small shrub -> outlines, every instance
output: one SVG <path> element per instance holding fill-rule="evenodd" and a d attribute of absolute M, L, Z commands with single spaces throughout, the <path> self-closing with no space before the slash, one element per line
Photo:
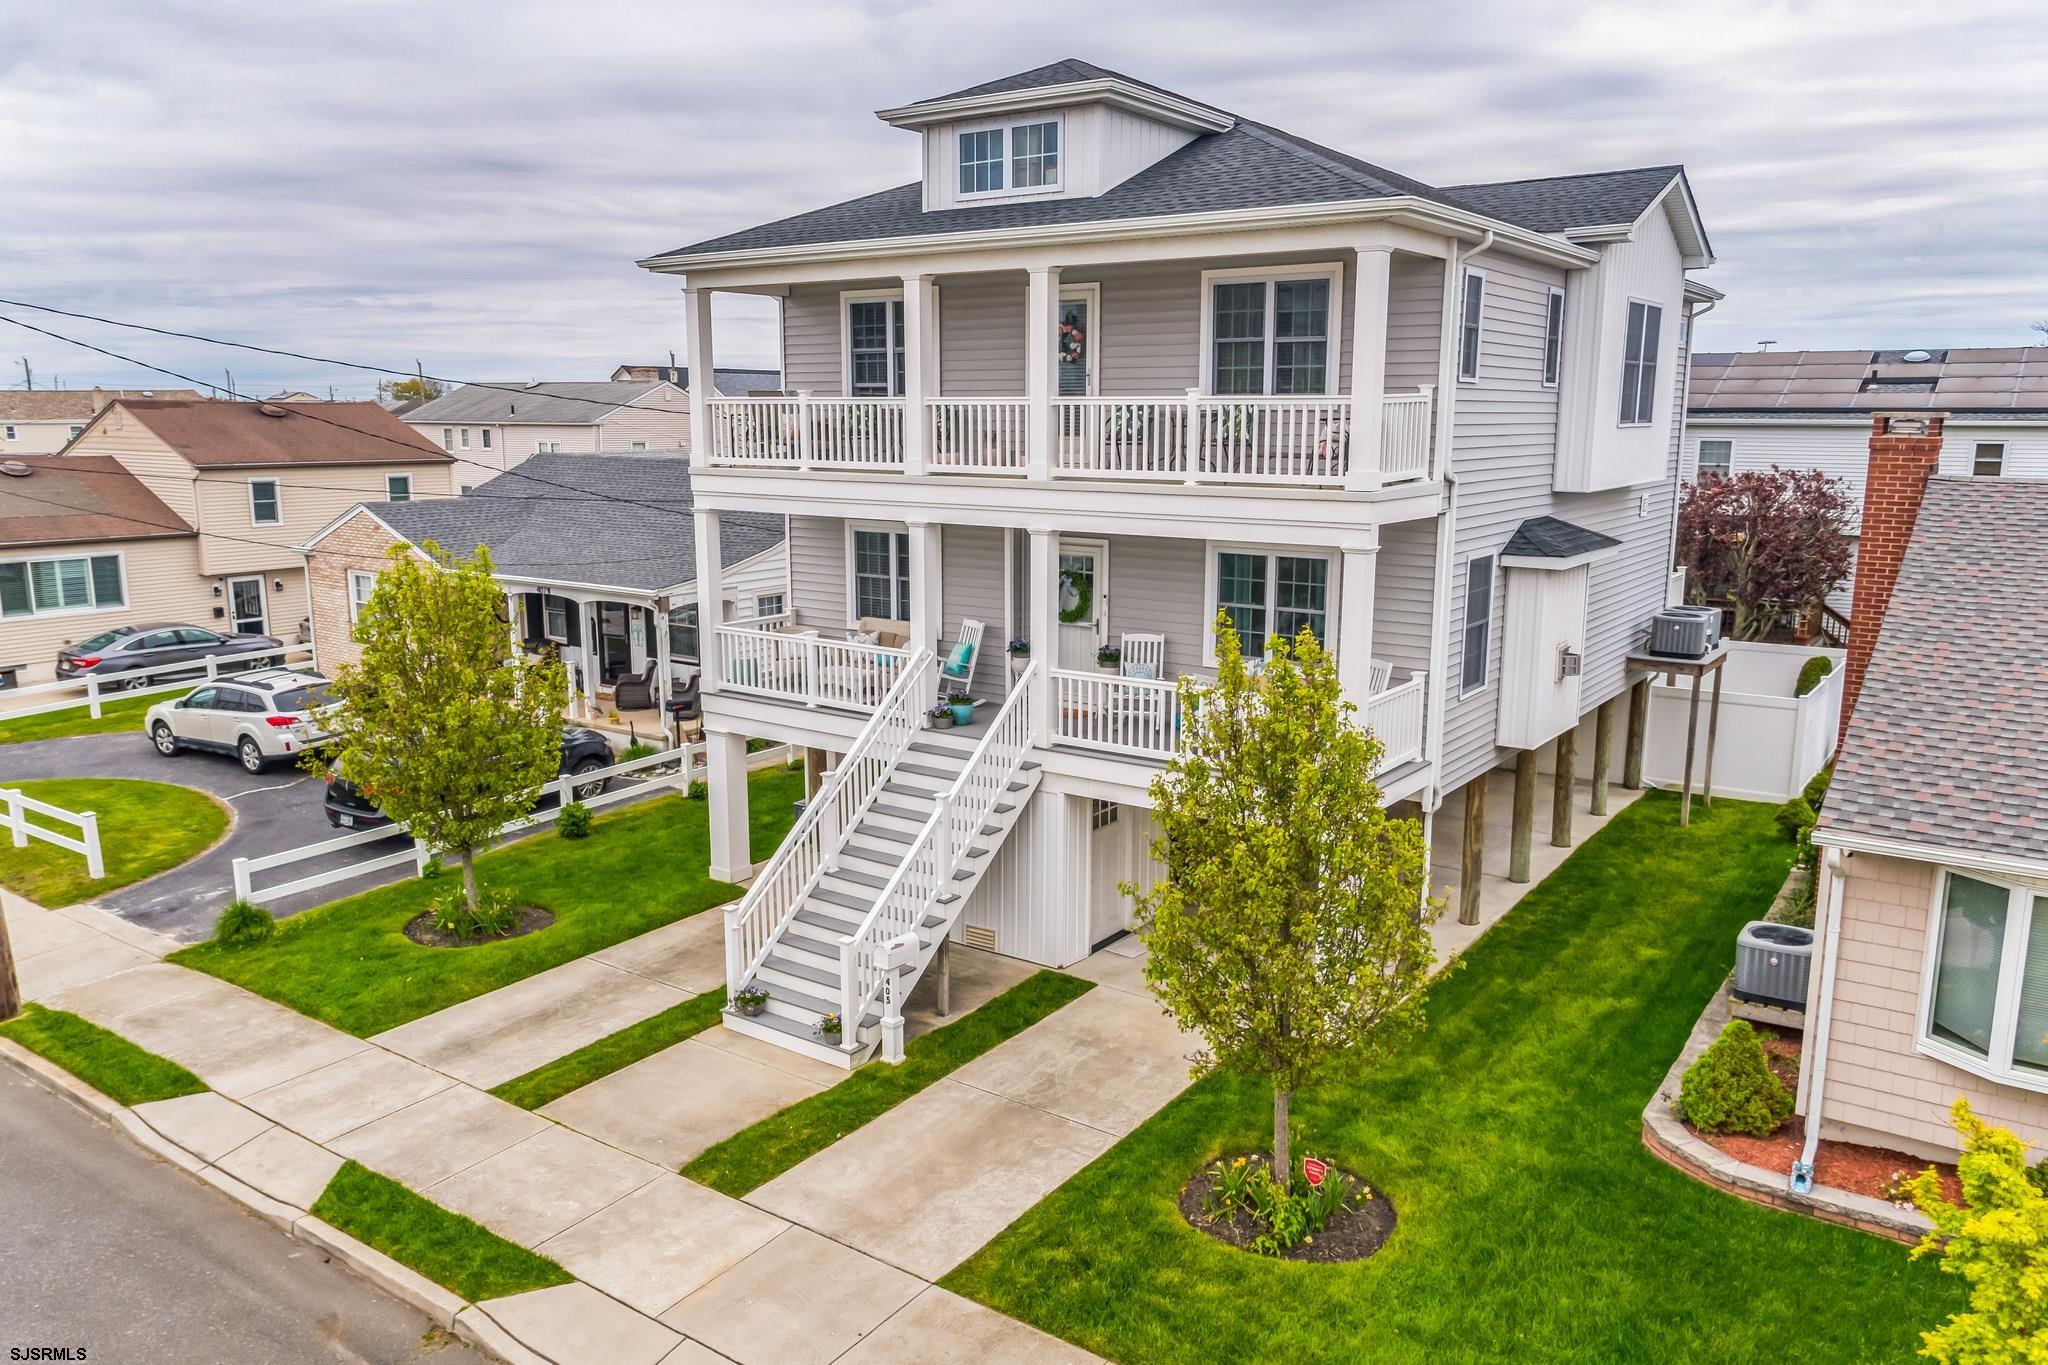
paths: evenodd
<path fill-rule="evenodd" d="M 1777 827 L 1784 838 L 1795 843 L 1799 842 L 1802 833 L 1813 826 L 1817 818 L 1814 808 L 1801 796 L 1791 798 L 1777 808 L 1774 817 Z"/>
<path fill-rule="evenodd" d="M 708 799 L 708 782 L 703 779 L 695 779 L 690 782 L 687 795 L 690 800 L 700 801 Z"/>
<path fill-rule="evenodd" d="M 631 744 L 620 754 L 618 762 L 623 763 L 651 756 L 660 751 L 654 745 L 644 742 L 636 742 Z"/>
<path fill-rule="evenodd" d="M 482 936 L 498 936 L 507 933 L 518 921 L 518 908 L 508 892 L 486 889 L 480 891 L 477 908 L 472 911 L 459 887 L 429 903 L 429 909 L 439 930 L 458 939 L 469 939 Z"/>
<path fill-rule="evenodd" d="M 1807 803 L 1817 812 L 1822 808 L 1826 794 L 1830 786 L 1834 764 L 1830 762 L 1809 780 L 1802 794 Z"/>
<path fill-rule="evenodd" d="M 1714 1043 L 1689 1067 L 1682 1078 L 1679 1108 L 1688 1123 L 1705 1133 L 1739 1133 L 1759 1137 L 1768 1136 L 1793 1113 L 1794 1097 L 1771 1070 L 1761 1040 L 1748 1020 L 1730 1020 Z"/>
<path fill-rule="evenodd" d="M 1824 655 L 1816 655 L 1805 661 L 1798 675 L 1795 690 L 1795 697 L 1804 697 L 1813 691 L 1833 672 L 1834 664 L 1832 659 Z"/>
<path fill-rule="evenodd" d="M 438 855 L 430 856 L 419 872 L 421 880 L 432 880 L 445 874 L 446 868 L 442 860 Z"/>
<path fill-rule="evenodd" d="M 1220 1162 L 1210 1171 L 1214 1182 L 1204 1202 L 1204 1213 L 1211 1220 L 1243 1211 L 1261 1228 L 1247 1245 L 1257 1254 L 1276 1255 L 1312 1238 L 1338 1212 L 1355 1207 L 1373 1196 L 1348 1176 L 1332 1171 L 1320 1188 L 1311 1186 L 1304 1176 L 1296 1176 L 1284 1183 L 1273 1178 L 1268 1167 L 1243 1157 Z"/>
<path fill-rule="evenodd" d="M 237 899 L 224 908 L 217 919 L 214 934 L 214 942 L 227 947 L 242 947 L 262 942 L 272 937 L 276 931 L 276 922 L 268 910 L 243 899 Z"/>
<path fill-rule="evenodd" d="M 588 806 L 580 802 L 572 801 L 561 807 L 556 822 L 557 831 L 562 838 L 574 840 L 586 838 L 591 834 L 593 820 L 592 813 Z"/>

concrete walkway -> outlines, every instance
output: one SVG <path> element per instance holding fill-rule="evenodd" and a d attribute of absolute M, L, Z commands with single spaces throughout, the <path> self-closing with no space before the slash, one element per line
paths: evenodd
<path fill-rule="evenodd" d="M 38 1002 L 73 986 L 85 984 L 160 959 L 180 946 L 175 941 L 85 904 L 49 910 L 0 887 L 0 915 L 4 915 L 24 999 Z"/>

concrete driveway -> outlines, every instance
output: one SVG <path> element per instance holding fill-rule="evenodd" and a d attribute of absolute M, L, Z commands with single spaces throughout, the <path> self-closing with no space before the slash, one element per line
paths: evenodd
<path fill-rule="evenodd" d="M 251 776 L 231 757 L 189 751 L 167 758 L 157 753 L 138 728 L 134 733 L 71 737 L 0 746 L 0 781 L 68 777 L 134 778 L 172 783 L 202 790 L 225 801 L 235 816 L 229 835 L 205 854 L 168 872 L 111 893 L 95 902 L 131 922 L 188 943 L 209 936 L 214 919 L 233 896 L 232 860 L 281 852 L 335 837 L 322 812 L 323 783 L 290 767 L 276 767 Z M 291 914 L 393 878 L 388 873 L 352 880 L 269 904 L 275 914 Z M 294 873 L 309 873 L 384 851 L 377 845 L 294 868 Z"/>

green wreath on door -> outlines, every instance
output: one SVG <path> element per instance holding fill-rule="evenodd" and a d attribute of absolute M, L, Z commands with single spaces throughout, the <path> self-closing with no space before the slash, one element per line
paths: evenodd
<path fill-rule="evenodd" d="M 1074 570 L 1062 570 L 1059 575 L 1059 582 L 1061 606 L 1058 616 L 1059 621 L 1064 624 L 1073 624 L 1090 619 L 1092 612 L 1092 579 Z M 1072 596 L 1072 605 L 1067 605 L 1070 592 Z"/>

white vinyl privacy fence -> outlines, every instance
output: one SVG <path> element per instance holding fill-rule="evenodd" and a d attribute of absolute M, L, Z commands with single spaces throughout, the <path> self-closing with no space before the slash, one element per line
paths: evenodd
<path fill-rule="evenodd" d="M 1846 652 L 1836 649 L 1734 642 L 1726 661 L 1712 772 L 1716 795 L 1780 802 L 1797 793 L 1826 764 L 1834 751 L 1842 698 Z M 1677 787 L 1683 778 L 1691 682 L 1681 677 L 1674 685 L 1659 674 L 1650 688 L 1650 710 L 1643 774 L 1651 785 Z M 1819 654 L 1834 660 L 1833 672 L 1804 697 L 1795 697 L 1797 678 L 1806 661 Z M 1695 738 L 1702 763 L 1706 752 L 1712 680 L 1704 678 Z"/>
<path fill-rule="evenodd" d="M 89 877 L 96 880 L 105 875 L 96 812 L 74 812 L 29 796 L 18 789 L 0 787 L 0 821 L 9 831 L 12 848 L 25 848 L 31 839 L 43 841 L 79 854 L 85 858 Z M 71 835 L 31 820 L 31 813 L 74 826 L 78 833 Z"/>

